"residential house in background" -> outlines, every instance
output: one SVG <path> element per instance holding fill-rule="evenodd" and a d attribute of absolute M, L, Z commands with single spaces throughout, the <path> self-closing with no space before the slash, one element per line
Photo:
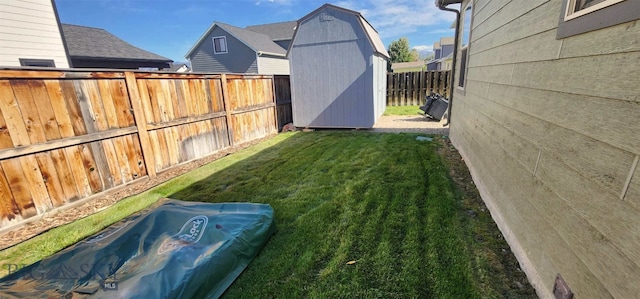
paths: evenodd
<path fill-rule="evenodd" d="M 289 51 L 293 121 L 295 127 L 371 128 L 384 111 L 386 106 L 387 63 L 389 56 L 377 32 L 364 18 L 360 13 L 329 4 L 325 4 L 299 20 Z"/>
<path fill-rule="evenodd" d="M 71 63 L 74 68 L 100 68 L 123 69 L 138 69 L 142 68 L 149 69 L 161 69 L 170 68 L 172 60 L 167 58 L 134 46 L 103 29 L 91 27 L 67 24 L 62 24 L 62 32 L 68 50 Z"/>
<path fill-rule="evenodd" d="M 184 63 L 181 62 L 177 63 L 172 63 L 171 67 L 167 69 L 164 69 L 164 71 L 171 72 L 184 73 L 191 72 L 191 69 L 187 63 Z"/>
<path fill-rule="evenodd" d="M 247 26 L 245 29 L 255 32 L 265 34 L 269 36 L 274 42 L 286 50 L 288 50 L 292 39 L 294 34 L 295 29 L 297 22 L 295 21 L 288 21 L 286 22 L 282 22 L 266 24 L 259 25 Z"/>
<path fill-rule="evenodd" d="M 393 73 L 410 72 L 415 72 L 424 70 L 425 66 L 425 62 L 422 60 L 418 60 L 420 61 L 408 62 L 392 63 L 391 68 Z"/>
<path fill-rule="evenodd" d="M 433 48 L 434 52 L 434 58 L 427 62 L 427 71 L 447 70 L 451 70 L 452 62 L 453 58 L 454 44 L 454 37 L 441 37 L 440 41 L 434 42 Z"/>
<path fill-rule="evenodd" d="M 572 0 L 498 1 L 476 0 L 438 0 L 439 7 L 461 3 L 461 19 L 457 29 L 460 35 L 450 116 L 450 139 L 462 155 L 491 214 L 538 294 L 542 298 L 569 298 L 570 291 L 577 298 L 637 298 L 640 291 L 640 84 L 640 1 L 628 0 L 576 1 Z"/>
<path fill-rule="evenodd" d="M 27 66 L 69 68 L 70 66 L 63 38 L 61 33 L 59 20 L 53 0 L 26 1 L 22 0 L 12 0 L 8 1 L 0 1 L 0 40 L 0 66 L 18 67 Z"/>
<path fill-rule="evenodd" d="M 297 22 L 285 22 L 252 26 L 242 28 L 219 22 L 214 22 L 189 51 L 185 56 L 191 63 L 192 71 L 197 72 L 230 73 L 248 73 L 274 75 L 289 75 L 289 63 L 285 56 Z"/>

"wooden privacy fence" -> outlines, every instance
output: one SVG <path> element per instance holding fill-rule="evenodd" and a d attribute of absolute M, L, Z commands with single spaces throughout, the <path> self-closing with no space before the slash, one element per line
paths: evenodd
<path fill-rule="evenodd" d="M 101 72 L 0 70 L 0 227 L 5 227 L 50 210 L 145 177 L 155 177 L 156 173 L 190 160 L 200 158 L 226 148 L 277 133 L 273 77 L 265 76 L 173 74 L 107 71 Z"/>
<path fill-rule="evenodd" d="M 419 72 L 391 73 L 387 73 L 387 106 L 408 106 L 423 105 L 425 101 L 425 97 L 432 92 L 448 96 L 450 77 L 450 71 L 417 71 Z"/>
<path fill-rule="evenodd" d="M 290 79 L 288 75 L 275 75 L 274 80 L 276 103 L 277 114 L 278 118 L 277 119 L 278 131 L 282 130 L 283 126 L 293 121 L 292 116 L 291 94 L 290 85 Z"/>

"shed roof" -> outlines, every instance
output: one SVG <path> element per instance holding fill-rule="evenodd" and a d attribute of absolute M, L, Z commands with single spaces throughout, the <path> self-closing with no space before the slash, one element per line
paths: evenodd
<path fill-rule="evenodd" d="M 288 21 L 286 22 L 272 23 L 268 24 L 254 25 L 245 27 L 245 29 L 259 33 L 265 34 L 269 36 L 272 41 L 276 41 L 291 40 L 295 31 L 297 25 L 297 21 Z"/>
<path fill-rule="evenodd" d="M 296 30 L 294 34 L 294 39 L 298 31 L 299 25 L 304 21 L 312 17 L 320 12 L 326 8 L 329 8 L 338 10 L 357 16 L 359 21 L 369 40 L 375 52 L 387 58 L 391 58 L 387 51 L 384 45 L 377 32 L 369 22 L 362 16 L 360 12 L 355 11 L 344 8 L 330 4 L 325 4 L 298 20 L 297 23 Z"/>
<path fill-rule="evenodd" d="M 266 54 L 284 57 L 287 51 L 277 44 L 267 35 L 220 22 L 214 22 L 210 27 L 200 38 L 188 52 L 185 56 L 187 59 L 216 27 L 218 27 L 228 33 L 254 51 L 259 54 Z"/>
<path fill-rule="evenodd" d="M 95 58 L 101 59 L 136 60 L 142 60 L 158 62 L 173 62 L 170 59 L 134 46 L 103 29 L 91 27 L 68 24 L 62 24 L 62 33 L 68 49 L 70 57 Z"/>

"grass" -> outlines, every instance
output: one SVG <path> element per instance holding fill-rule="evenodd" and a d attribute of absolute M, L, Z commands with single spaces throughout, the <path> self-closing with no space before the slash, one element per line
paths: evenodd
<path fill-rule="evenodd" d="M 419 110 L 419 106 L 387 106 L 385 111 L 383 115 L 387 116 L 394 115 L 396 116 L 417 115 L 422 111 Z"/>
<path fill-rule="evenodd" d="M 438 153 L 441 142 L 419 142 L 410 134 L 379 134 L 360 132 L 284 133 L 271 140 L 216 161 L 144 193 L 122 201 L 113 207 L 98 214 L 53 230 L 0 253 L 0 261 L 30 263 L 53 253 L 97 231 L 130 212 L 143 208 L 164 196 L 184 200 L 216 202 L 246 201 L 271 204 L 276 213 L 277 231 L 258 256 L 224 295 L 228 298 L 475 298 L 522 297 L 518 290 L 509 285 L 510 278 L 497 252 L 506 245 L 495 229 L 486 231 L 481 244 L 473 238 L 488 224 L 469 220 L 461 191 L 457 189 L 449 174 L 449 170 Z"/>

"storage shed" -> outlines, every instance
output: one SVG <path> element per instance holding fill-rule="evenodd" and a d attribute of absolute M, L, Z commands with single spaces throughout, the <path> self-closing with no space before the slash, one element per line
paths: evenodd
<path fill-rule="evenodd" d="M 364 18 L 360 13 L 329 4 L 325 4 L 299 20 L 292 42 L 287 54 L 290 61 L 290 73 L 292 97 L 293 122 L 296 127 L 337 128 L 371 128 L 384 111 L 386 106 L 386 79 L 388 54 L 377 32 Z"/>

